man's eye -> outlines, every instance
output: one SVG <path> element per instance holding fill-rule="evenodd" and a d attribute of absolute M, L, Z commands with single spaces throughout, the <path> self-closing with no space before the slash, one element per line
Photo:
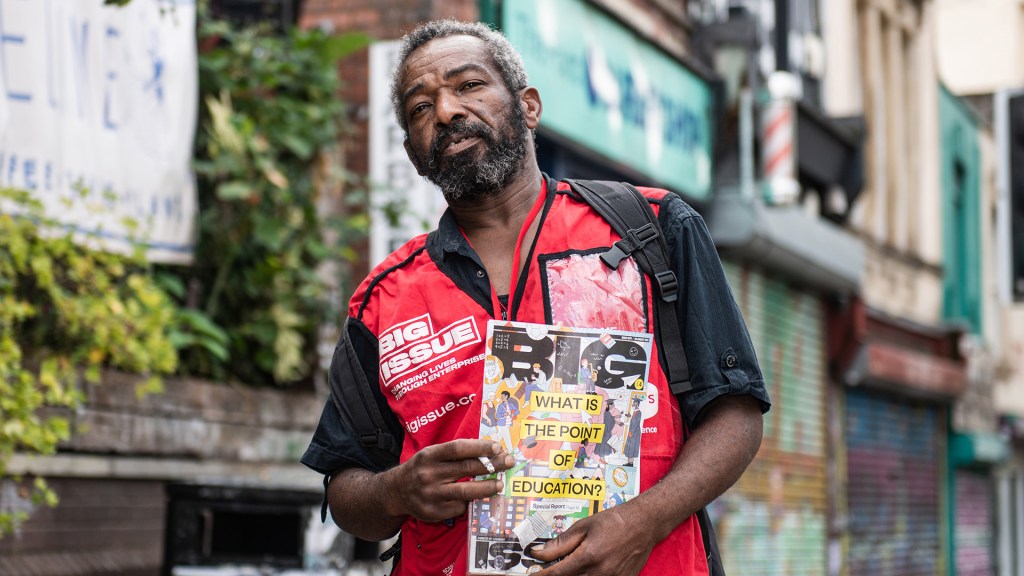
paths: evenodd
<path fill-rule="evenodd" d="M 462 90 L 467 90 L 475 88 L 483 85 L 483 83 L 479 81 L 469 81 L 462 85 Z"/>
<path fill-rule="evenodd" d="M 422 103 L 413 107 L 413 108 L 410 112 L 410 117 L 414 117 L 424 111 L 428 106 L 426 103 Z"/>

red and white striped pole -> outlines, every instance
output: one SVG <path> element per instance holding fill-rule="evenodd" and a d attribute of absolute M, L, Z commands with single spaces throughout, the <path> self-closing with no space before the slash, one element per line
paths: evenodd
<path fill-rule="evenodd" d="M 775 71 L 768 78 L 768 100 L 763 109 L 762 160 L 764 179 L 766 184 L 765 199 L 770 204 L 776 205 L 793 203 L 798 197 L 800 188 L 796 175 L 796 102 L 801 96 L 801 86 L 799 77 L 791 73 L 783 71 Z"/>

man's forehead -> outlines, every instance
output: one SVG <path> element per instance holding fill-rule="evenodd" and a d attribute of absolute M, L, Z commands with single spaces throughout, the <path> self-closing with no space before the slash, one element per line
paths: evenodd
<path fill-rule="evenodd" d="M 488 53 L 486 43 L 478 37 L 467 35 L 454 35 L 430 40 L 412 51 L 404 62 L 402 73 L 402 84 L 409 82 L 415 77 L 429 70 L 442 74 L 470 63 L 476 64 L 497 75 L 497 71 Z"/>

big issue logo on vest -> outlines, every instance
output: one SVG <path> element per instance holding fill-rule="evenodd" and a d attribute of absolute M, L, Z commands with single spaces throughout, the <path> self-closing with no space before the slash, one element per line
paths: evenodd
<path fill-rule="evenodd" d="M 429 313 L 392 326 L 382 332 L 379 338 L 379 366 L 380 382 L 398 401 L 410 391 L 456 368 L 453 352 L 481 342 L 482 336 L 472 316 L 458 320 L 436 331 Z"/>

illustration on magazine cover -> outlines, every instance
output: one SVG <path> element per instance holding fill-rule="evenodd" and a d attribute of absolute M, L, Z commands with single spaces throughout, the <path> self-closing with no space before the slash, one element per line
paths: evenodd
<path fill-rule="evenodd" d="M 557 536 L 576 521 L 629 500 L 639 493 L 642 421 L 656 410 L 656 394 L 647 380 L 653 339 L 646 333 L 563 327 L 491 320 L 488 325 L 479 438 L 497 441 L 516 459 L 516 466 L 503 473 L 504 493 L 471 503 L 469 533 L 469 572 L 473 574 L 527 574 L 540 570 L 544 565 L 528 556 L 529 547 Z"/>

